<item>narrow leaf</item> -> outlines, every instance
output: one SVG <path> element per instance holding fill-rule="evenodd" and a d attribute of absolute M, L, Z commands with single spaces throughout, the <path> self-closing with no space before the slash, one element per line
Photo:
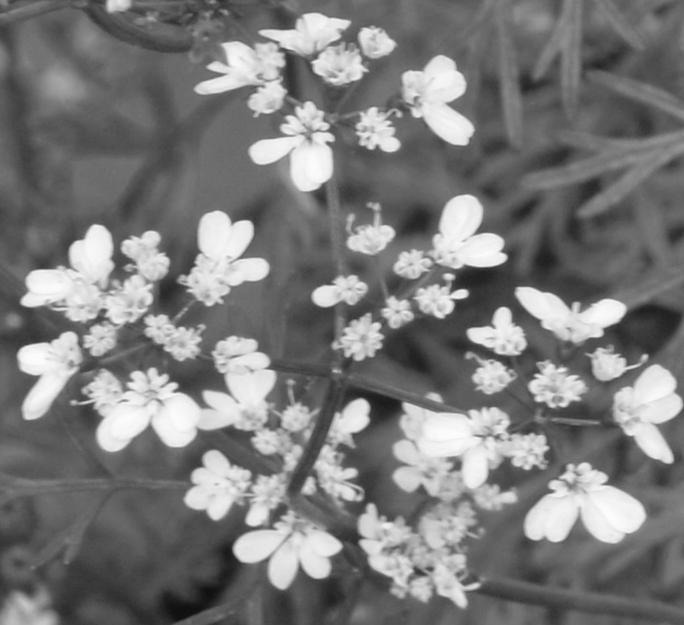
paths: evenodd
<path fill-rule="evenodd" d="M 596 6 L 603 14 L 607 21 L 616 33 L 629 45 L 637 50 L 643 50 L 645 46 L 644 40 L 639 32 L 632 26 L 612 0 L 594 0 Z"/>
<path fill-rule="evenodd" d="M 568 13 L 568 28 L 561 54 L 561 78 L 562 100 L 567 117 L 573 117 L 576 111 L 579 98 L 580 83 L 582 67 L 582 28 L 583 0 L 564 0 L 563 11 Z"/>
<path fill-rule="evenodd" d="M 499 84 L 504 116 L 504 122 L 509 142 L 516 147 L 520 147 L 522 143 L 523 131 L 523 113 L 522 98 L 519 80 L 519 68 L 516 50 L 511 37 L 510 14 L 510 3 L 500 2 L 496 5 L 495 19 L 499 50 Z"/>
<path fill-rule="evenodd" d="M 667 225 L 660 206 L 655 202 L 651 201 L 649 195 L 642 190 L 637 190 L 632 206 L 638 234 L 642 241 L 644 246 L 657 265 L 661 267 L 668 267 L 672 265 L 675 259 L 669 237 Z"/>
<path fill-rule="evenodd" d="M 564 5 L 563 10 L 557 20 L 553 30 L 549 38 L 545 44 L 534 66 L 532 73 L 532 77 L 536 81 L 542 78 L 548 71 L 553 61 L 560 52 L 567 37 L 567 32 L 570 26 L 570 21 L 571 17 L 568 13 L 566 5 Z"/>
<path fill-rule="evenodd" d="M 582 218 L 590 218 L 601 214 L 620 201 L 656 171 L 684 152 L 684 145 L 678 144 L 668 150 L 664 150 L 658 153 L 654 153 L 652 157 L 644 160 L 624 174 L 620 179 L 579 208 L 577 215 Z"/>
<path fill-rule="evenodd" d="M 674 117 L 679 120 L 684 121 L 684 102 L 670 93 L 657 87 L 630 78 L 596 70 L 588 73 L 588 79 L 595 84 L 598 84 L 614 92 L 641 103 L 650 105 Z"/>

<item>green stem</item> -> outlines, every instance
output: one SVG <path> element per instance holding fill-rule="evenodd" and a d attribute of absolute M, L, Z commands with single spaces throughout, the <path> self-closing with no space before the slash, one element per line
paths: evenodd
<path fill-rule="evenodd" d="M 337 182 L 334 176 L 325 185 L 326 202 L 329 213 L 329 232 L 333 258 L 337 277 L 346 275 L 347 271 L 344 255 L 344 224 Z M 335 320 L 334 325 L 334 332 L 335 344 L 339 341 L 346 325 L 346 305 L 343 301 L 334 307 Z M 334 360 L 336 365 L 341 365 L 343 360 L 342 353 L 336 350 Z"/>

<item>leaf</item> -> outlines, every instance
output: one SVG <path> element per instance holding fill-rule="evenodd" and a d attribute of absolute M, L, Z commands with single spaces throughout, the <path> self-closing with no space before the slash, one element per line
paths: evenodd
<path fill-rule="evenodd" d="M 594 0 L 595 5 L 604 16 L 615 32 L 629 45 L 637 50 L 643 50 L 645 46 L 644 40 L 641 35 L 627 20 L 624 15 L 612 0 Z"/>
<path fill-rule="evenodd" d="M 560 52 L 567 36 L 567 32 L 570 26 L 570 17 L 567 13 L 566 8 L 564 4 L 562 13 L 557 20 L 553 30 L 549 38 L 543 48 L 536 62 L 532 71 L 532 76 L 535 81 L 540 80 L 548 71 L 552 62 Z"/>
<path fill-rule="evenodd" d="M 645 248 L 658 266 L 663 267 L 668 267 L 672 265 L 675 259 L 670 241 L 666 222 L 659 204 L 650 200 L 649 195 L 642 190 L 636 194 L 632 205 L 637 228 Z"/>
<path fill-rule="evenodd" d="M 670 93 L 652 85 L 623 76 L 619 76 L 606 72 L 597 70 L 589 72 L 587 76 L 590 82 L 600 85 L 614 92 L 641 103 L 647 104 L 672 116 L 679 120 L 684 122 L 684 102 Z"/>
<path fill-rule="evenodd" d="M 601 214 L 620 201 L 657 170 L 684 152 L 684 144 L 679 143 L 666 150 L 651 154 L 652 158 L 647 158 L 624 174 L 620 179 L 579 208 L 577 214 L 581 218 L 590 218 Z"/>
<path fill-rule="evenodd" d="M 519 70 L 517 54 L 511 38 L 510 25 L 510 3 L 499 2 L 496 7 L 495 16 L 496 29 L 499 47 L 499 80 L 506 132 L 510 143 L 517 147 L 521 147 L 523 132 L 523 114 L 522 97 L 519 79 Z"/>
<path fill-rule="evenodd" d="M 568 27 L 561 53 L 561 82 L 563 106 L 568 117 L 573 117 L 576 111 L 578 102 L 582 67 L 582 28 L 583 0 L 564 0 L 563 11 L 568 13 Z"/>

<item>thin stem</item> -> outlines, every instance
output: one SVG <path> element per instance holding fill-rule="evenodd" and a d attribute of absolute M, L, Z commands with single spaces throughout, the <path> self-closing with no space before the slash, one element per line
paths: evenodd
<path fill-rule="evenodd" d="M 684 609 L 657 602 L 640 599 L 631 599 L 603 593 L 581 592 L 544 586 L 510 579 L 491 579 L 484 581 L 476 593 L 509 601 L 553 608 L 558 608 L 589 613 L 640 618 L 657 621 L 663 621 L 673 624 L 684 624 Z"/>
<path fill-rule="evenodd" d="M 329 213 L 329 232 L 333 258 L 335 265 L 336 275 L 343 276 L 347 273 L 344 255 L 344 224 L 337 182 L 334 176 L 325 185 L 326 202 Z M 334 308 L 335 317 L 334 328 L 335 343 L 339 342 L 346 324 L 346 305 L 341 301 Z M 341 365 L 344 356 L 336 350 L 334 359 L 335 365 Z"/>

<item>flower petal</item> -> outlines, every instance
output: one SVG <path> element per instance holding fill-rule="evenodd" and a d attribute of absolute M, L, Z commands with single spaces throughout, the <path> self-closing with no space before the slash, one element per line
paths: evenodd
<path fill-rule="evenodd" d="M 462 473 L 464 482 L 467 487 L 473 489 L 480 487 L 486 482 L 489 472 L 488 454 L 484 445 L 478 445 L 468 450 L 463 454 L 462 461 Z"/>
<path fill-rule="evenodd" d="M 254 563 L 262 561 L 271 556 L 283 543 L 288 538 L 283 533 L 268 529 L 247 532 L 238 538 L 233 545 L 233 552 L 235 556 L 240 562 L 247 563 Z"/>
<path fill-rule="evenodd" d="M 491 233 L 483 233 L 475 235 L 465 242 L 460 251 L 463 262 L 466 265 L 474 267 L 491 267 L 499 265 L 503 263 L 507 260 L 507 255 L 501 252 L 504 245 L 504 239 L 498 235 Z"/>
<path fill-rule="evenodd" d="M 646 368 L 639 376 L 634 384 L 635 394 L 634 401 L 638 404 L 645 404 L 662 398 L 675 392 L 677 383 L 675 378 L 672 373 L 660 365 L 655 364 Z"/>
<path fill-rule="evenodd" d="M 515 290 L 515 296 L 526 311 L 540 321 L 555 320 L 563 321 L 569 318 L 571 314 L 569 307 L 558 297 L 554 294 L 540 291 L 531 287 L 517 287 Z"/>
<path fill-rule="evenodd" d="M 298 146 L 303 139 L 301 136 L 288 136 L 286 137 L 280 137 L 272 139 L 265 139 L 258 141 L 249 147 L 248 153 L 252 161 L 258 165 L 264 165 L 273 163 L 283 158 Z"/>
<path fill-rule="evenodd" d="M 29 391 L 22 404 L 22 417 L 26 420 L 33 420 L 41 417 L 48 412 L 55 400 L 60 394 L 70 378 L 74 374 L 61 370 L 43 374 Z"/>
<path fill-rule="evenodd" d="M 316 288 L 312 293 L 311 297 L 314 304 L 322 308 L 330 308 L 342 301 L 341 295 L 339 289 L 333 285 L 323 285 Z"/>
<path fill-rule="evenodd" d="M 203 215 L 199 222 L 197 235 L 198 239 L 198 248 L 205 256 L 217 261 L 226 257 L 226 251 L 231 233 L 232 225 L 230 218 L 227 214 L 221 211 L 214 211 Z"/>
<path fill-rule="evenodd" d="M 140 406 L 126 402 L 122 402 L 115 406 L 105 419 L 108 423 L 108 431 L 114 438 L 131 440 L 145 430 L 149 424 L 152 416 L 152 410 L 146 406 Z"/>
<path fill-rule="evenodd" d="M 637 444 L 647 456 L 665 463 L 670 464 L 674 463 L 674 457 L 671 449 L 663 436 L 656 426 L 646 422 L 642 422 L 636 426 L 633 435 L 634 439 Z"/>
<path fill-rule="evenodd" d="M 624 533 L 632 533 L 638 530 L 646 520 L 646 511 L 641 502 L 623 491 L 611 486 L 605 486 L 604 488 L 589 493 L 588 497 L 612 527 Z"/>
<path fill-rule="evenodd" d="M 333 155 L 332 150 L 329 146 L 308 142 L 303 142 L 294 149 L 290 155 L 290 175 L 295 186 L 301 191 L 306 192 L 315 190 L 332 177 L 333 169 Z"/>
<path fill-rule="evenodd" d="M 600 541 L 613 544 L 619 542 L 625 537 L 625 533 L 612 526 L 599 508 L 595 504 L 595 498 L 588 494 L 583 501 L 580 510 L 580 517 L 587 530 L 596 538 Z"/>
<path fill-rule="evenodd" d="M 38 376 L 55 369 L 59 368 L 51 357 L 53 353 L 52 345 L 47 342 L 26 345 L 21 347 L 17 353 L 18 366 L 21 371 L 30 375 Z"/>
<path fill-rule="evenodd" d="M 268 369 L 264 369 L 242 374 L 226 373 L 225 378 L 228 389 L 234 398 L 241 404 L 253 405 L 264 401 L 276 384 L 277 379 L 277 375 L 275 371 Z"/>
<path fill-rule="evenodd" d="M 616 324 L 623 318 L 627 311 L 627 306 L 622 302 L 612 299 L 604 299 L 593 304 L 586 310 L 580 313 L 579 317 L 582 322 L 592 325 L 598 325 L 603 328 Z"/>
<path fill-rule="evenodd" d="M 639 413 L 640 418 L 655 424 L 665 423 L 676 416 L 681 412 L 683 405 L 682 397 L 675 393 L 674 393 L 650 402 L 640 408 Z"/>
<path fill-rule="evenodd" d="M 314 552 L 323 557 L 328 558 L 342 551 L 343 547 L 342 543 L 337 538 L 325 531 L 313 529 L 309 531 L 305 544 L 310 545 Z"/>
<path fill-rule="evenodd" d="M 305 573 L 314 579 L 326 579 L 330 574 L 332 567 L 329 559 L 318 554 L 312 549 L 307 540 L 300 548 L 299 553 L 299 560 Z"/>
<path fill-rule="evenodd" d="M 287 589 L 292 583 L 299 569 L 299 559 L 296 547 L 293 545 L 293 541 L 289 539 L 278 548 L 269 561 L 268 568 L 268 578 L 275 587 L 281 590 Z"/>
<path fill-rule="evenodd" d="M 473 124 L 463 115 L 450 107 L 446 104 L 425 104 L 423 108 L 423 115 L 425 122 L 432 131 L 443 140 L 453 145 L 464 146 L 468 144 L 475 131 Z"/>
<path fill-rule="evenodd" d="M 483 217 L 483 207 L 479 200 L 475 197 L 471 195 L 460 195 L 449 200 L 443 209 L 439 224 L 439 232 L 451 241 L 458 242 L 464 241 L 475 233 L 482 223 Z"/>
<path fill-rule="evenodd" d="M 569 496 L 558 497 L 548 493 L 532 507 L 527 514 L 524 521 L 524 533 L 530 540 L 539 540 L 545 538 L 552 542 L 561 542 L 567 537 L 579 514 L 579 509 L 573 497 Z"/>
<path fill-rule="evenodd" d="M 412 466 L 405 466 L 397 469 L 393 472 L 392 477 L 395 483 L 403 490 L 410 493 L 416 491 L 422 483 L 422 473 L 416 468 Z"/>

